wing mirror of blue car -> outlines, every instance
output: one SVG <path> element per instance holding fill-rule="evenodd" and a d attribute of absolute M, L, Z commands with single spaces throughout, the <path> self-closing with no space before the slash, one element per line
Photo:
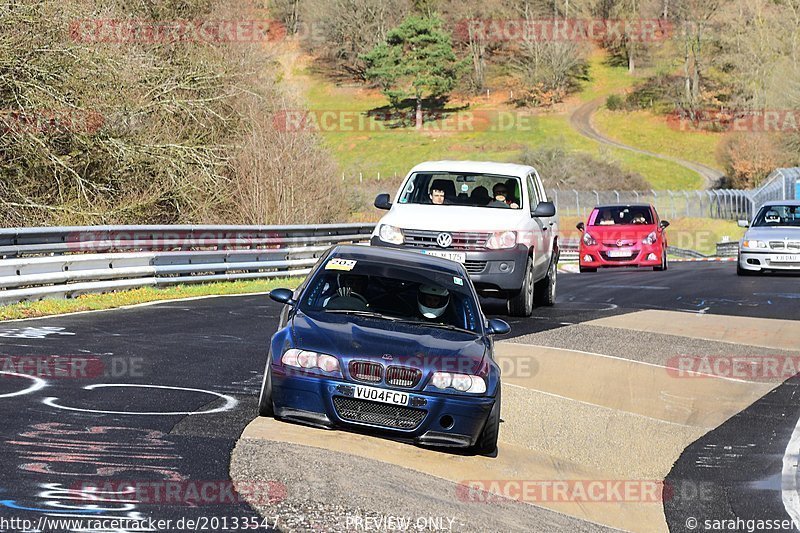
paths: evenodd
<path fill-rule="evenodd" d="M 749 221 L 747 220 L 738 220 L 738 226 L 744 228 L 748 228 L 749 226 Z"/>
<path fill-rule="evenodd" d="M 374 202 L 374 206 L 379 209 L 385 210 L 389 210 L 392 205 L 390 201 L 390 195 L 386 193 L 381 194 L 377 195 Z"/>
<path fill-rule="evenodd" d="M 532 213 L 532 217 L 551 217 L 555 216 L 556 212 L 555 206 L 553 202 L 539 202 L 538 204 Z"/>
<path fill-rule="evenodd" d="M 276 288 L 269 293 L 269 297 L 273 300 L 279 303 L 289 305 L 293 305 L 296 303 L 293 297 L 293 292 L 291 289 L 283 288 Z"/>
<path fill-rule="evenodd" d="M 509 324 L 503 320 L 499 319 L 490 319 L 488 322 L 488 330 L 491 335 L 503 335 L 507 334 L 512 330 Z"/>
<path fill-rule="evenodd" d="M 579 222 L 576 226 L 576 227 L 579 231 L 584 232 L 585 230 L 585 226 L 584 222 Z"/>
<path fill-rule="evenodd" d="M 661 229 L 665 229 L 670 225 L 669 221 L 663 220 L 662 220 L 659 225 Z"/>

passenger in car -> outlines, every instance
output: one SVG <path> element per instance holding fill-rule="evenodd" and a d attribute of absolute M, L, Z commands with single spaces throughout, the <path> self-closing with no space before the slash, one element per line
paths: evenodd
<path fill-rule="evenodd" d="M 482 186 L 478 186 L 471 192 L 470 197 L 471 203 L 478 206 L 485 206 L 492 201 L 487 188 Z"/>
<path fill-rule="evenodd" d="M 508 193 L 508 189 L 505 183 L 498 183 L 493 186 L 493 193 L 494 199 L 499 202 L 505 203 L 507 207 L 514 208 L 519 208 L 518 204 L 514 202 L 509 198 Z"/>

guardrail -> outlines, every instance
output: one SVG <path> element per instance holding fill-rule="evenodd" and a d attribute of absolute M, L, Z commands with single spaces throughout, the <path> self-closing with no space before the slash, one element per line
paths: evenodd
<path fill-rule="evenodd" d="M 375 224 L 342 224 L 311 226 L 119 226 L 0 229 L 0 303 L 10 303 L 47 297 L 73 297 L 82 293 L 101 292 L 147 286 L 306 275 L 321 254 L 330 246 L 337 243 L 355 243 L 367 241 Z"/>

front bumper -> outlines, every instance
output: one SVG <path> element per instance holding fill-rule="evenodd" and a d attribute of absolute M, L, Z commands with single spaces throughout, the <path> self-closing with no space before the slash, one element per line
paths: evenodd
<path fill-rule="evenodd" d="M 526 245 L 518 244 L 513 248 L 502 250 L 466 250 L 427 248 L 413 246 L 395 245 L 381 241 L 377 236 L 373 236 L 370 241 L 370 246 L 375 246 L 402 249 L 421 253 L 425 250 L 463 252 L 466 258 L 465 267 L 476 289 L 481 290 L 518 291 L 522 286 L 529 254 Z"/>
<path fill-rule="evenodd" d="M 482 396 L 471 397 L 442 394 L 433 394 L 420 391 L 405 391 L 411 398 L 409 407 L 393 410 L 391 405 L 357 399 L 346 393 L 357 383 L 323 377 L 284 372 L 285 368 L 281 365 L 272 365 L 273 399 L 276 416 L 319 427 L 332 428 L 336 427 L 366 430 L 384 434 L 397 439 L 429 445 L 457 447 L 468 447 L 474 445 L 494 404 L 494 398 Z M 395 420 L 400 420 L 402 410 L 413 411 L 421 420 L 412 427 L 400 428 L 383 424 L 377 419 L 387 417 L 386 412 L 394 411 Z M 344 402 L 362 409 L 368 416 L 373 408 L 384 413 L 374 421 L 358 421 L 340 411 Z"/>
<path fill-rule="evenodd" d="M 800 272 L 800 253 L 765 251 L 757 251 L 745 250 L 740 248 L 738 261 L 741 269 L 756 272 L 764 270 L 769 270 L 795 272 Z M 797 256 L 798 262 L 781 260 L 781 256 Z"/>
<path fill-rule="evenodd" d="M 662 262 L 663 247 L 660 243 L 650 245 L 638 244 L 632 248 L 632 255 L 629 257 L 618 258 L 610 257 L 609 253 L 620 249 L 618 247 L 608 246 L 600 244 L 592 246 L 588 246 L 581 243 L 579 250 L 579 265 L 582 267 L 595 268 L 618 267 L 628 267 L 632 266 L 643 267 L 659 266 Z"/>

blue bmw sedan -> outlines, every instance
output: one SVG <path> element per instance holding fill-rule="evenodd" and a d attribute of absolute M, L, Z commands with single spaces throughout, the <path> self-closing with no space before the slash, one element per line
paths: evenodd
<path fill-rule="evenodd" d="M 501 396 L 500 369 L 494 360 L 492 335 L 509 333 L 510 328 L 502 319 L 486 320 L 469 277 L 462 264 L 416 252 L 342 244 L 333 248 L 323 256 L 297 290 L 275 289 L 270 298 L 286 305 L 278 330 L 272 338 L 259 401 L 259 414 L 321 427 L 368 431 L 424 445 L 467 448 L 470 452 L 489 455 L 496 451 L 500 419 Z"/>

